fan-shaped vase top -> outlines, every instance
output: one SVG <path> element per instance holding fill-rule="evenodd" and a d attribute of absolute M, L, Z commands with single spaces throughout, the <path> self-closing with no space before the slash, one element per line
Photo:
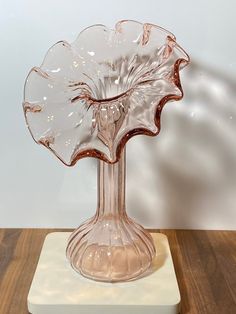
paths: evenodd
<path fill-rule="evenodd" d="M 98 205 L 96 214 L 72 233 L 68 243 L 67 254 L 73 268 L 88 278 L 104 281 L 124 281 L 136 278 L 148 270 L 155 255 L 155 247 L 149 233 L 127 216 L 125 209 L 125 154 L 124 147 L 129 138 L 137 134 L 156 135 L 160 132 L 160 119 L 162 108 L 167 101 L 181 99 L 183 94 L 178 71 L 189 62 L 189 57 L 177 43 L 173 34 L 156 25 L 125 20 L 117 23 L 113 30 L 101 25 L 94 25 L 83 30 L 72 45 L 62 40 L 49 49 L 41 66 L 32 68 L 26 80 L 23 105 L 26 121 L 31 134 L 36 142 L 48 148 L 66 165 L 72 166 L 81 158 L 88 156 L 99 158 L 98 177 Z"/>
<path fill-rule="evenodd" d="M 62 41 L 57 43 L 49 49 L 41 66 L 32 68 L 26 80 L 23 103 L 27 124 L 33 137 L 37 143 L 42 144 L 51 150 L 61 161 L 70 166 L 75 164 L 78 159 L 87 156 L 91 156 L 99 158 L 110 163 L 116 162 L 119 158 L 122 149 L 129 138 L 138 134 L 156 135 L 160 130 L 160 115 L 164 104 L 169 100 L 177 100 L 182 98 L 183 94 L 179 77 L 179 69 L 189 62 L 188 56 L 176 42 L 174 35 L 160 27 L 150 24 L 143 24 L 133 21 L 120 21 L 116 25 L 114 30 L 101 25 L 94 25 L 83 30 L 72 44 Z"/>

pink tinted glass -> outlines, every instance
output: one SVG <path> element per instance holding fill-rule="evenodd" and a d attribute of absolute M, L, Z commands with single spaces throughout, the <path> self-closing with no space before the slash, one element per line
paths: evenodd
<path fill-rule="evenodd" d="M 48 148 L 66 165 L 72 166 L 82 157 L 90 156 L 99 158 L 98 165 L 98 204 L 96 214 L 72 233 L 67 246 L 67 256 L 73 268 L 88 278 L 109 282 L 130 280 L 138 277 L 150 268 L 155 254 L 155 247 L 151 236 L 146 230 L 127 216 L 125 205 L 125 144 L 133 135 L 142 134 L 153 136 L 160 132 L 160 119 L 162 108 L 167 101 L 181 99 L 183 95 L 179 74 L 179 70 L 189 63 L 189 57 L 176 42 L 174 35 L 158 26 L 131 21 L 119 21 L 113 30 L 101 25 L 94 25 L 83 30 L 72 45 L 62 40 L 49 49 L 41 66 L 33 68 L 26 79 L 23 105 L 26 121 L 31 134 L 36 142 Z"/>

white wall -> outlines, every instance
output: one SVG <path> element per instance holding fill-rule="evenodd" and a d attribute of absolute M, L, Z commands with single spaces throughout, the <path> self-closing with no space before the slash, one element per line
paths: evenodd
<path fill-rule="evenodd" d="M 35 144 L 29 134 L 24 122 L 21 105 L 24 80 L 30 68 L 40 64 L 46 51 L 52 44 L 61 39 L 73 41 L 81 29 L 92 24 L 102 23 L 112 27 L 117 20 L 128 18 L 158 24 L 175 33 L 178 41 L 192 57 L 192 65 L 181 74 L 186 98 L 180 102 L 167 104 L 163 114 L 161 135 L 157 138 L 137 137 L 129 142 L 127 147 L 128 159 L 127 206 L 130 214 L 147 227 L 175 228 L 236 229 L 236 44 L 234 39 L 236 27 L 235 12 L 236 8 L 235 1 L 203 0 L 193 1 L 115 0 L 69 0 L 65 1 L 51 0 L 44 1 L 22 0 L 0 0 L 0 92 L 1 97 L 0 134 L 0 227 L 75 227 L 94 213 L 96 206 L 96 161 L 91 159 L 81 160 L 74 168 L 67 168 L 45 149 Z"/>

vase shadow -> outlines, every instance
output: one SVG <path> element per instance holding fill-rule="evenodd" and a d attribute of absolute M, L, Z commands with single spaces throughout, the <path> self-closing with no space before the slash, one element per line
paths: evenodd
<path fill-rule="evenodd" d="M 236 184 L 236 109 L 234 105 L 236 101 L 235 80 L 223 74 L 198 63 L 193 60 L 191 64 L 183 74 L 183 85 L 185 92 L 184 100 L 167 104 L 163 110 L 161 131 L 158 138 L 140 137 L 131 141 L 128 152 L 128 207 L 130 215 L 141 221 L 146 227 L 157 228 L 224 229 L 226 225 L 230 230 L 235 228 L 234 210 L 236 201 L 234 188 Z M 139 159 L 131 157 L 139 150 Z M 227 209 L 227 215 L 222 216 L 222 208 Z M 136 169 L 140 169 L 138 177 Z"/>
<path fill-rule="evenodd" d="M 236 109 L 235 105 L 236 101 L 235 79 L 215 69 L 210 68 L 193 60 L 191 64 L 183 74 L 183 87 L 185 91 L 185 98 L 179 102 L 167 104 L 162 114 L 162 128 L 158 138 L 139 137 L 131 141 L 128 152 L 128 157 L 133 156 L 135 152 L 139 150 L 139 159 L 128 158 L 128 196 L 128 206 L 130 215 L 135 217 L 138 221 L 142 221 L 145 226 L 150 228 L 177 229 L 235 229 L 235 207 L 236 199 L 235 195 L 236 175 Z M 174 254 L 174 262 L 177 272 L 177 279 L 182 280 L 179 284 L 181 294 L 183 298 L 182 314 L 191 312 L 191 296 L 185 280 L 186 275 L 183 268 L 183 260 Z M 135 172 L 140 168 L 139 175 Z M 224 215 L 221 214 L 224 208 Z"/>

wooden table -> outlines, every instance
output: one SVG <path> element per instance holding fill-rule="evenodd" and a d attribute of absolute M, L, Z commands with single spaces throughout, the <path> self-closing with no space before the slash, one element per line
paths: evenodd
<path fill-rule="evenodd" d="M 202 231 L 180 230 L 159 230 L 168 236 L 182 298 L 182 314 L 236 314 L 236 232 L 230 231 Z M 59 230 L 57 229 L 0 229 L 0 314 L 27 314 L 27 296 L 44 239 L 47 234 L 54 231 L 68 231 L 68 229 Z"/>

